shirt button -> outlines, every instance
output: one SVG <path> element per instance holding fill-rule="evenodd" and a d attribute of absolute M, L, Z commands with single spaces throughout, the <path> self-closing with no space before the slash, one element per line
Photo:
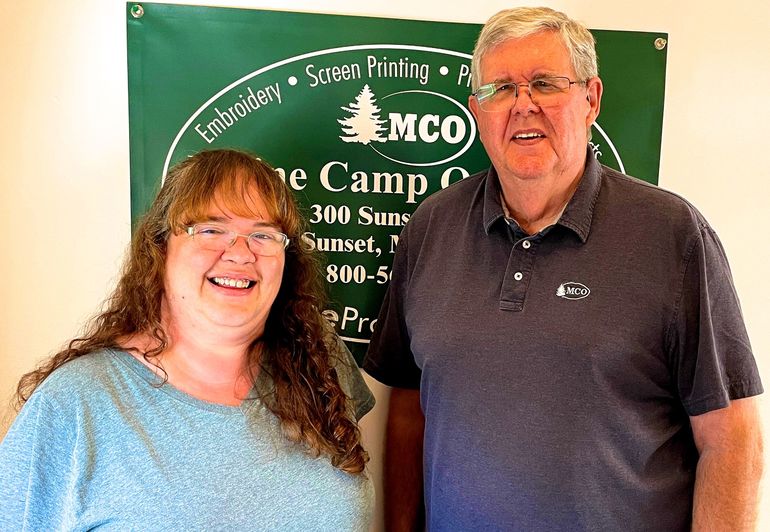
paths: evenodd
<path fill-rule="evenodd" d="M 522 243 L 523 248 L 525 249 L 529 249 L 531 246 L 531 245 L 530 241 L 526 240 Z"/>
<path fill-rule="evenodd" d="M 514 275 L 514 279 L 517 281 L 518 281 L 522 280 L 523 276 L 524 275 L 520 272 L 516 272 Z"/>

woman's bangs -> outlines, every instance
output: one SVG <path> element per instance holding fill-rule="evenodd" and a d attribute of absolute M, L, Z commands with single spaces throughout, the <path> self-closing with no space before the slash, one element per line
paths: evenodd
<path fill-rule="evenodd" d="M 266 190 L 265 184 L 260 182 L 259 176 L 254 176 L 249 169 L 236 169 L 228 172 L 224 172 L 212 179 L 205 179 L 193 184 L 181 203 L 179 212 L 183 213 L 178 220 L 183 226 L 201 222 L 209 219 L 212 208 L 223 212 L 228 211 L 239 217 L 258 219 L 263 219 L 267 218 L 282 227 L 283 217 L 276 203 L 274 191 Z M 259 212 L 254 205 L 259 203 L 256 199 L 261 199 L 268 212 Z"/>

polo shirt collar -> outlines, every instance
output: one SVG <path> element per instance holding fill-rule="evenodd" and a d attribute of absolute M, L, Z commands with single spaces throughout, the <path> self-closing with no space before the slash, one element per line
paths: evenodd
<path fill-rule="evenodd" d="M 556 223 L 572 231 L 585 243 L 589 235 L 595 204 L 599 193 L 601 182 L 601 167 L 589 147 L 587 151 L 585 170 L 573 195 L 559 219 Z M 494 167 L 490 167 L 486 176 L 483 211 L 483 219 L 485 232 L 489 234 L 494 224 L 505 217 L 501 202 L 501 189 L 498 176 Z"/>

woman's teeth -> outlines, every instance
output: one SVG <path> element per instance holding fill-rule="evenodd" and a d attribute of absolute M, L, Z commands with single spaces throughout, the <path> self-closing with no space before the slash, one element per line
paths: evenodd
<path fill-rule="evenodd" d="M 251 285 L 252 281 L 247 280 L 243 279 L 234 279 L 218 277 L 215 277 L 211 279 L 215 284 L 226 287 L 235 288 L 247 288 Z"/>

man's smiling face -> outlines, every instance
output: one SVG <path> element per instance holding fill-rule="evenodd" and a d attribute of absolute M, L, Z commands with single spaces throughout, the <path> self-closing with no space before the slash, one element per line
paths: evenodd
<path fill-rule="evenodd" d="M 600 79 L 577 80 L 567 47 L 557 32 L 544 31 L 518 39 L 507 40 L 493 48 L 481 59 L 480 83 L 503 82 L 524 83 L 547 76 L 567 77 L 573 81 L 588 81 L 584 84 L 573 84 L 560 100 L 559 105 L 541 107 L 533 103 L 526 86 L 519 87 L 519 97 L 510 109 L 493 112 L 483 111 L 474 97 L 470 97 L 469 104 L 478 124 L 480 138 L 493 164 L 501 178 L 536 179 L 551 176 L 563 176 L 573 180 L 582 170 L 585 159 L 588 129 L 598 115 L 601 84 Z"/>

